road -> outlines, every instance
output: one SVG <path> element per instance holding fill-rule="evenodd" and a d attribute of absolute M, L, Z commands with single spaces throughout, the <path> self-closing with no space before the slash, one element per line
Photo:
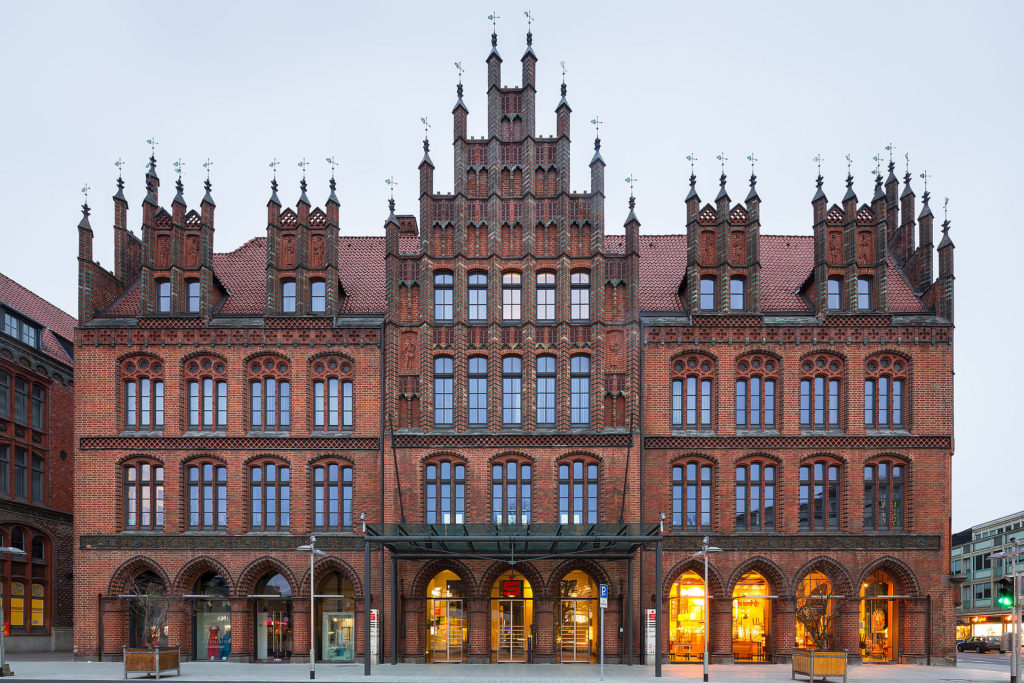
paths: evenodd
<path fill-rule="evenodd" d="M 1009 672 L 1010 663 L 1011 653 L 1000 654 L 997 652 L 988 652 L 983 654 L 979 654 L 975 652 L 963 652 L 957 654 L 957 658 L 958 666 L 996 671 Z"/>

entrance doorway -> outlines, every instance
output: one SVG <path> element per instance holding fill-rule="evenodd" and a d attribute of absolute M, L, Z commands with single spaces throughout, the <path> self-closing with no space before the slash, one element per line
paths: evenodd
<path fill-rule="evenodd" d="M 426 661 L 434 663 L 459 663 L 463 661 L 466 632 L 463 598 L 463 586 L 461 578 L 453 572 L 445 570 L 438 573 L 427 586 L 426 613 L 427 630 L 426 639 Z"/>
<path fill-rule="evenodd" d="M 532 646 L 532 630 L 533 602 L 532 587 L 523 575 L 511 571 L 499 577 L 492 586 L 491 595 L 491 648 L 492 660 L 498 662 L 526 662 L 528 652 Z"/>
<path fill-rule="evenodd" d="M 738 581 L 733 592 L 733 613 L 732 640 L 734 660 L 738 662 L 768 662 L 772 651 L 771 635 L 772 610 L 768 584 L 765 578 L 756 572 L 747 572 Z"/>
<path fill-rule="evenodd" d="M 560 626 L 557 636 L 559 656 L 559 662 L 566 663 L 595 661 L 597 632 L 595 615 L 596 611 L 597 587 L 593 579 L 583 571 L 576 570 L 566 575 L 560 582 Z"/>
<path fill-rule="evenodd" d="M 698 662 L 703 661 L 705 630 L 705 592 L 703 579 L 692 571 L 686 571 L 671 586 L 669 601 L 669 632 L 670 662 Z"/>
<path fill-rule="evenodd" d="M 265 575 L 256 585 L 255 623 L 256 631 L 256 661 L 272 662 L 289 661 L 292 653 L 291 612 L 291 588 L 286 578 L 278 573 Z"/>
<path fill-rule="evenodd" d="M 320 658 L 325 661 L 354 661 L 355 609 L 354 593 L 351 582 L 338 572 L 330 572 L 319 582 L 317 590 L 317 605 L 319 636 L 317 640 Z"/>
<path fill-rule="evenodd" d="M 128 647 L 149 647 L 167 644 L 167 617 L 169 609 L 169 600 L 163 579 L 154 572 L 147 570 L 138 575 L 131 584 L 130 591 L 131 598 L 128 604 Z M 19 598 L 12 595 L 12 604 Z M 23 593 L 25 587 L 21 584 Z"/>
<path fill-rule="evenodd" d="M 899 649 L 900 601 L 895 596 L 895 583 L 886 572 L 879 570 L 871 575 L 861 587 L 860 626 L 859 630 L 861 655 L 865 663 L 883 663 L 899 661 L 900 654 Z"/>
<path fill-rule="evenodd" d="M 798 586 L 796 605 L 795 643 L 797 648 L 814 648 L 820 650 L 829 650 L 833 648 L 834 620 L 835 607 L 833 584 L 822 572 L 812 571 L 803 578 Z"/>
<path fill-rule="evenodd" d="M 227 584 L 221 575 L 214 572 L 206 572 L 193 585 L 193 661 L 227 661 L 231 651 L 231 627 L 229 598 L 229 590 Z"/>

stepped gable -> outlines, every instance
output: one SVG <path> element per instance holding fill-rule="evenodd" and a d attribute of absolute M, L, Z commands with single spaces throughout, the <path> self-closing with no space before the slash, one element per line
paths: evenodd
<path fill-rule="evenodd" d="M 18 313 L 43 327 L 40 339 L 40 345 L 43 352 L 61 363 L 72 364 L 73 360 L 57 338 L 72 346 L 75 336 L 76 319 L 10 278 L 0 273 L 0 300 Z"/>

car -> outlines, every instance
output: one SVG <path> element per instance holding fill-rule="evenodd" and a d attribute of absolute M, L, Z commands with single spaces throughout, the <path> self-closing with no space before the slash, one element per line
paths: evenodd
<path fill-rule="evenodd" d="M 990 651 L 997 651 L 1001 653 L 1006 652 L 1003 648 L 1002 637 L 994 634 L 989 636 L 976 636 L 960 642 L 956 645 L 958 652 L 975 651 L 981 654 Z"/>

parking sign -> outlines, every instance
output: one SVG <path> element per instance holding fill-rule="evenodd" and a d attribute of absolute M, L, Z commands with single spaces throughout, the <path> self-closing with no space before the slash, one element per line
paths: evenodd
<path fill-rule="evenodd" d="M 600 604 L 600 608 L 607 608 L 608 604 L 608 584 L 600 584 L 599 588 Z"/>

